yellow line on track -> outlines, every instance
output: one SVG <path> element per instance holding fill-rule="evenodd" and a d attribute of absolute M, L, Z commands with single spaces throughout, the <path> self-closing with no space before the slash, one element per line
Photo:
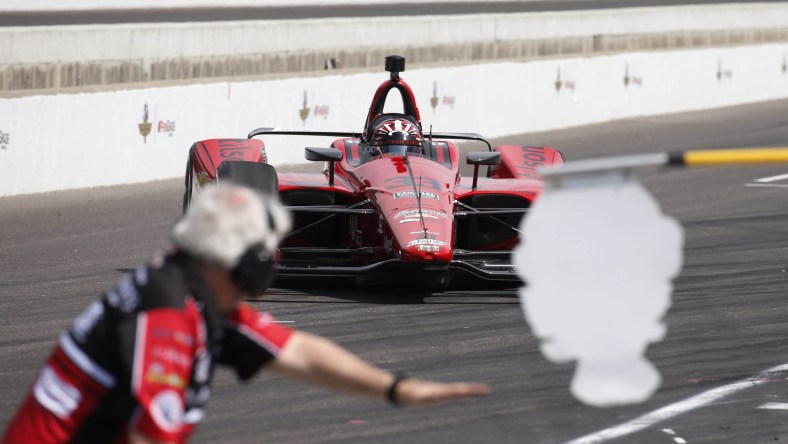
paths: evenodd
<path fill-rule="evenodd" d="M 782 147 L 778 148 L 733 149 L 719 150 L 708 150 L 686 151 L 683 155 L 684 165 L 691 166 L 735 165 L 736 164 L 759 164 L 782 163 L 788 163 L 788 147 Z"/>

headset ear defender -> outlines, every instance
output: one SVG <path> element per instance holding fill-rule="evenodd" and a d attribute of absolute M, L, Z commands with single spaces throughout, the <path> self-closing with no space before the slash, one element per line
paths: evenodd
<path fill-rule="evenodd" d="M 268 251 L 260 241 L 249 246 L 240 258 L 239 262 L 231 271 L 231 275 L 233 280 L 238 287 L 245 292 L 247 296 L 254 297 L 260 296 L 269 286 L 275 274 L 275 259 L 274 254 Z"/>
<path fill-rule="evenodd" d="M 262 241 L 249 245 L 246 250 L 241 256 L 238 263 L 231 271 L 231 276 L 236 285 L 250 297 L 258 297 L 262 295 L 272 282 L 276 272 L 276 261 L 275 254 L 266 249 Z M 277 226 L 275 219 L 269 204 L 263 198 L 262 203 L 265 209 L 268 232 L 275 233 Z"/>

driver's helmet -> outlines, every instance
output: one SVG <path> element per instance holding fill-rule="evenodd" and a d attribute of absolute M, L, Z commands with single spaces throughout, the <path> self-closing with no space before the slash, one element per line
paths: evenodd
<path fill-rule="evenodd" d="M 371 142 L 371 152 L 376 155 L 380 154 L 397 155 L 403 156 L 407 154 L 422 154 L 422 138 L 419 128 L 412 122 L 405 119 L 393 118 L 384 121 L 377 125 L 373 130 Z"/>

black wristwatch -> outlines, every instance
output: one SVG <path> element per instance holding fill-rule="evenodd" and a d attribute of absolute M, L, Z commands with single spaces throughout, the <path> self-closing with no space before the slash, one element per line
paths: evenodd
<path fill-rule="evenodd" d="M 407 379 L 407 375 L 401 372 L 395 374 L 395 378 L 387 391 L 386 395 L 386 399 L 387 399 L 389 403 L 395 406 L 399 406 L 399 403 L 397 395 L 397 388 L 401 381 Z"/>

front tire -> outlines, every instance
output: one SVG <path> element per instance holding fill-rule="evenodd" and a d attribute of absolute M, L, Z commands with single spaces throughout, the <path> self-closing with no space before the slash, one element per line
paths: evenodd
<path fill-rule="evenodd" d="M 193 171 L 192 164 L 191 151 L 187 161 L 185 176 L 185 186 L 182 206 L 183 204 L 182 213 L 185 214 L 188 210 L 192 197 L 193 183 Z"/>

